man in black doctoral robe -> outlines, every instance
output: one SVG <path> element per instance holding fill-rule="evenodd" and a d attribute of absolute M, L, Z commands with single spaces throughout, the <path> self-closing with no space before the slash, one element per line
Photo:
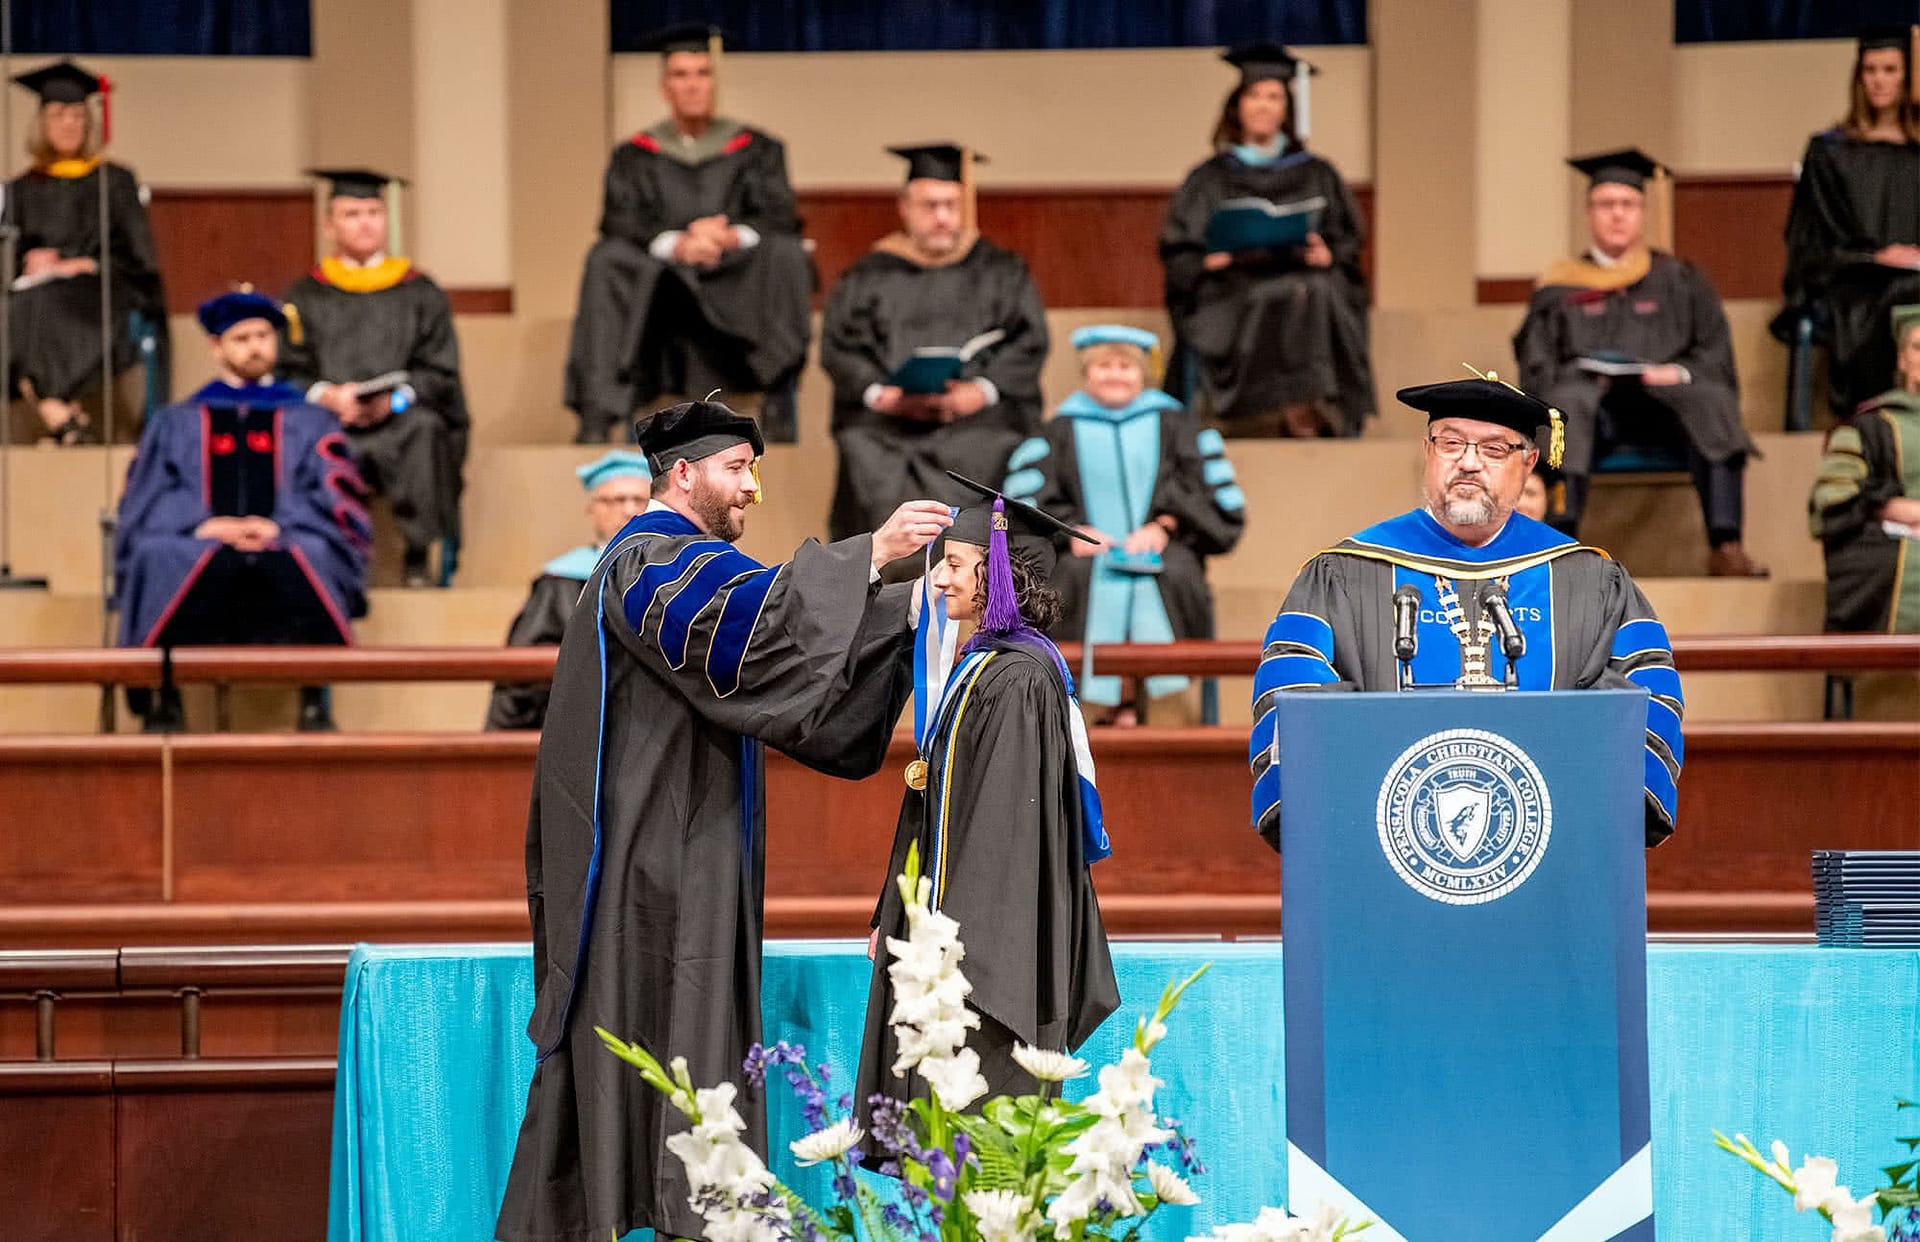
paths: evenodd
<path fill-rule="evenodd" d="M 155 356 L 147 362 L 165 375 L 167 356 L 166 311 L 150 224 L 134 171 L 98 155 L 104 141 L 88 101 L 106 90 L 106 81 L 65 60 L 13 79 L 36 94 L 40 102 L 30 145 L 33 165 L 5 187 L 4 223 L 17 229 L 15 269 L 4 278 L 30 282 L 12 293 L 9 323 L 12 377 L 5 377 L 11 391 L 37 402 L 47 439 L 60 445 L 95 441 L 99 436 L 78 400 L 86 390 L 100 384 L 102 307 L 101 259 L 108 258 L 112 319 L 111 365 L 115 375 L 134 364 L 136 349 L 129 330 L 130 312 L 158 325 Z M 104 177 L 109 247 L 100 243 L 102 181 Z"/>
<path fill-rule="evenodd" d="M 403 579 L 408 587 L 428 586 L 431 550 L 441 547 L 440 583 L 447 586 L 455 567 L 469 423 L 451 307 L 444 289 L 403 257 L 389 254 L 389 210 L 383 195 L 392 178 L 366 170 L 321 170 L 315 174 L 330 180 L 325 232 L 333 252 L 290 288 L 283 355 L 285 381 L 306 387 L 309 399 L 332 411 L 341 421 L 371 490 L 387 495 L 404 545 Z"/>
<path fill-rule="evenodd" d="M 577 468 L 575 473 L 588 495 L 586 512 L 594 536 L 592 544 L 574 548 L 549 561 L 532 583 L 527 600 L 510 625 L 507 646 L 559 645 L 565 628 L 604 548 L 630 519 L 647 507 L 650 475 L 643 455 L 625 450 L 613 450 L 598 459 Z M 551 689 L 545 683 L 495 685 L 484 725 L 488 730 L 540 729 L 544 721 Z"/>
<path fill-rule="evenodd" d="M 539 1057 L 495 1235 L 506 1242 L 597 1242 L 639 1227 L 686 1238 L 704 1233 L 680 1163 L 663 1144 L 686 1120 L 600 1043 L 599 1026 L 666 1057 L 683 1056 L 700 1082 L 733 1081 L 758 1031 L 765 822 L 763 752 L 769 745 L 826 773 L 857 779 L 878 769 L 910 686 L 909 587 L 878 587 L 878 566 L 927 545 L 949 521 L 941 504 L 906 504 L 876 532 L 826 546 L 807 541 L 787 565 L 761 566 L 732 547 L 759 490 L 754 464 L 763 444 L 756 424 L 721 405 L 694 401 L 659 413 L 638 432 L 653 471 L 652 500 L 603 554 L 562 640 L 536 772 L 527 854 L 537 998 L 528 1030 Z M 755 1148 L 766 1153 L 765 1099 L 749 1091 L 738 1102 Z"/>
<path fill-rule="evenodd" d="M 1165 270 L 1165 300 L 1178 344 L 1169 389 L 1231 436 L 1357 436 L 1374 411 L 1366 281 L 1361 265 L 1364 226 L 1349 190 L 1334 165 L 1305 147 L 1296 129 L 1294 83 L 1304 83 L 1310 67 L 1280 46 L 1261 44 L 1231 48 L 1223 57 L 1241 73 L 1214 134 L 1215 154 L 1192 170 L 1173 196 L 1158 245 Z M 1209 224 L 1220 207 L 1239 199 L 1298 209 L 1317 202 L 1317 221 L 1301 246 L 1227 247 L 1210 236 Z"/>
<path fill-rule="evenodd" d="M 1826 578 L 1825 629 L 1834 632 L 1920 633 L 1920 512 L 1920 304 L 1897 308 L 1892 335 L 1897 345 L 1896 386 L 1864 404 L 1849 421 L 1829 432 L 1825 453 L 1809 501 L 1810 533 L 1823 544 Z"/>
<path fill-rule="evenodd" d="M 218 376 L 184 401 L 157 408 L 145 428 L 120 502 L 114 544 L 115 605 L 120 613 L 120 646 L 353 643 L 350 619 L 365 614 L 365 571 L 371 532 L 363 505 L 364 489 L 337 421 L 294 389 L 272 382 L 282 308 L 257 293 L 224 294 L 203 304 L 198 316 L 210 339 Z M 158 694 L 130 689 L 129 703 L 153 732 L 181 727 L 179 692 L 168 686 Z M 334 727 L 325 690 L 306 686 L 301 693 L 300 728 L 311 731 Z"/>
<path fill-rule="evenodd" d="M 1403 388 L 1396 397 L 1430 417 L 1424 452 L 1424 506 L 1374 525 L 1316 556 L 1301 570 L 1268 632 L 1254 686 L 1251 756 L 1253 825 L 1278 850 L 1281 798 L 1276 694 L 1294 690 L 1394 691 L 1403 673 L 1396 656 L 1395 594 L 1409 588 L 1419 594 L 1414 607 L 1416 650 L 1407 670 L 1413 684 L 1530 690 L 1648 689 L 1644 774 L 1646 845 L 1654 846 L 1673 832 L 1683 748 L 1681 729 L 1684 699 L 1665 630 L 1625 569 L 1605 555 L 1513 510 L 1538 455 L 1533 437 L 1550 426 L 1556 440 L 1561 427 L 1547 405 L 1490 378 Z M 1513 621 L 1525 639 L 1525 650 L 1510 670 L 1487 602 L 1503 587 Z"/>
<path fill-rule="evenodd" d="M 667 393 L 764 394 L 760 414 L 764 434 L 780 442 L 794 439 L 793 385 L 807 351 L 813 271 L 803 243 L 782 143 L 765 132 L 715 113 L 715 61 L 719 32 L 705 25 L 682 25 L 657 33 L 651 42 L 661 52 L 661 86 L 671 115 L 614 149 L 606 174 L 600 236 L 586 257 L 566 372 L 565 403 L 580 419 L 577 443 L 601 443 L 639 407 Z"/>
<path fill-rule="evenodd" d="M 1541 278 L 1513 342 L 1523 386 L 1563 412 L 1566 422 L 1564 505 L 1555 525 L 1575 534 L 1587 503 L 1593 460 L 1615 444 L 1660 444 L 1683 448 L 1704 515 L 1709 547 L 1708 572 L 1716 576 L 1765 576 L 1743 547 L 1745 467 L 1753 445 L 1744 428 L 1728 324 L 1719 297 L 1699 268 L 1645 244 L 1646 186 L 1662 169 L 1639 150 L 1624 150 L 1569 161 L 1591 178 L 1586 212 L 1593 242 L 1584 256 L 1556 263 Z"/>
<path fill-rule="evenodd" d="M 834 385 L 833 430 L 840 458 L 829 526 L 835 537 L 871 527 L 908 497 L 928 496 L 959 504 L 969 498 L 944 472 L 998 481 L 1015 446 L 1042 425 L 1039 375 L 1050 343 L 1041 296 L 1022 257 L 978 235 L 970 172 L 979 155 L 953 144 L 889 148 L 908 163 L 907 181 L 898 201 L 902 230 L 885 236 L 847 270 L 831 295 L 822 320 L 821 364 Z M 953 353 L 991 333 L 998 333 L 939 384 L 903 384 L 900 369 L 920 351 Z"/>
<path fill-rule="evenodd" d="M 1857 110 L 1846 124 L 1812 135 L 1804 152 L 1785 232 L 1787 262 L 1783 285 L 1788 305 L 1774 324 L 1776 334 L 1789 340 L 1790 324 L 1802 314 L 1810 317 L 1815 339 L 1829 345 L 1828 396 L 1834 419 L 1843 420 L 1861 403 L 1881 391 L 1894 364 L 1885 326 L 1894 306 L 1920 301 L 1920 120 L 1920 74 L 1910 60 L 1913 27 L 1871 31 L 1859 39 L 1855 68 Z M 1904 80 L 1867 87 L 1862 71 L 1869 56 L 1902 61 Z M 1889 97 L 1876 102 L 1868 92 L 1889 89 Z M 1875 112 L 1891 124 L 1881 129 Z"/>

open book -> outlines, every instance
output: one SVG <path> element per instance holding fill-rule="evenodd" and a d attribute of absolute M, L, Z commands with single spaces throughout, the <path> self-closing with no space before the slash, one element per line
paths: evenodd
<path fill-rule="evenodd" d="M 957 348 L 928 346 L 916 349 L 887 379 L 886 383 L 912 395 L 928 395 L 944 392 L 949 382 L 958 378 L 963 367 L 981 352 L 1005 338 L 1005 330 L 996 328 L 976 335 Z"/>
<path fill-rule="evenodd" d="M 1317 231 L 1327 202 L 1323 196 L 1285 203 L 1275 203 L 1257 196 L 1224 200 L 1214 210 L 1206 225 L 1205 244 L 1208 252 L 1234 252 L 1258 249 L 1289 248 L 1304 246 L 1309 235 Z"/>
<path fill-rule="evenodd" d="M 1579 370 L 1592 374 L 1611 377 L 1638 377 L 1655 365 L 1610 351 L 1602 351 L 1592 355 L 1578 358 L 1575 364 Z"/>

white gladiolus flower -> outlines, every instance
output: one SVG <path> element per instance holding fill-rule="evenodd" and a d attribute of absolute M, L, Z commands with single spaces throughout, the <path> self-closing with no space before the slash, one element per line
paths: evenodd
<path fill-rule="evenodd" d="M 855 1147 L 864 1136 L 864 1131 L 849 1118 L 845 1118 L 788 1144 L 799 1166 L 804 1167 L 839 1158 Z"/>
<path fill-rule="evenodd" d="M 978 1052 L 969 1048 L 962 1048 L 957 1052 L 947 1056 L 928 1057 L 920 1062 L 918 1069 L 943 1108 L 953 1112 L 961 1112 L 987 1092 L 988 1084 L 981 1073 Z"/>
<path fill-rule="evenodd" d="M 1823 1206 L 1837 1187 L 1837 1163 L 1828 1157 L 1811 1156 L 1792 1174 L 1796 1187 L 1794 1203 L 1797 1212 Z M 1776 1142 L 1776 1158 L 1784 1151 L 1784 1145 Z M 1784 1159 L 1780 1161 L 1783 1167 L 1787 1164 Z"/>
<path fill-rule="evenodd" d="M 1147 1174 L 1153 1193 L 1163 1204 L 1171 1206 L 1191 1206 L 1201 1202 L 1186 1181 L 1172 1170 L 1156 1162 L 1150 1162 L 1147 1167 Z"/>
<path fill-rule="evenodd" d="M 1885 1242 L 1885 1230 L 1872 1222 L 1872 1214 L 1878 1197 L 1871 1193 L 1854 1203 L 1843 1195 L 1832 1200 L 1828 1207 L 1833 1223 L 1832 1242 Z"/>
<path fill-rule="evenodd" d="M 975 1218 L 981 1242 L 1031 1242 L 1035 1235 L 1036 1223 L 1028 1210 L 1027 1196 L 1019 1192 L 974 1190 L 962 1195 L 962 1201 Z"/>
<path fill-rule="evenodd" d="M 1012 1057 L 1017 1064 L 1035 1079 L 1045 1082 L 1063 1082 L 1083 1076 L 1090 1070 L 1087 1062 L 1064 1052 L 1039 1049 L 1018 1043 L 1012 1051 Z"/>

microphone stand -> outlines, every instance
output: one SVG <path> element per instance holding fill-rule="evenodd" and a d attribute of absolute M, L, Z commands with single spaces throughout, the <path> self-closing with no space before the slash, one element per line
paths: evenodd
<path fill-rule="evenodd" d="M 0 384 L 6 391 L 0 398 L 0 590 L 47 590 L 49 583 L 45 577 L 17 575 L 12 570 L 11 545 L 11 442 L 12 408 L 15 393 L 11 368 L 11 304 L 12 284 L 16 270 L 19 229 L 5 218 L 5 204 L 0 200 Z M 11 0 L 0 0 L 0 136 L 12 135 L 11 92 L 3 90 L 11 78 Z"/>

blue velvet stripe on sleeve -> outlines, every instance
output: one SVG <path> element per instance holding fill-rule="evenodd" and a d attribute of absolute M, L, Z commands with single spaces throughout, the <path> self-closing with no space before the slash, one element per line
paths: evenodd
<path fill-rule="evenodd" d="M 670 667 L 677 669 L 683 666 L 687 658 L 688 635 L 696 618 L 714 603 L 716 596 L 736 580 L 760 568 L 752 559 L 729 549 L 702 559 L 680 587 L 668 594 L 657 634 L 658 644 Z"/>
<path fill-rule="evenodd" d="M 782 567 L 777 566 L 758 570 L 733 584 L 723 604 L 707 659 L 707 673 L 710 685 L 718 696 L 726 697 L 738 689 L 747 652 L 766 600 Z"/>
<path fill-rule="evenodd" d="M 1677 815 L 1677 783 L 1684 761 L 1684 698 L 1680 678 L 1673 666 L 1670 641 L 1662 623 L 1650 618 L 1639 618 L 1623 624 L 1614 635 L 1610 665 L 1633 682 L 1649 690 L 1645 768 L 1646 793 L 1659 807 L 1669 825 Z"/>
<path fill-rule="evenodd" d="M 623 608 L 627 621 L 636 634 L 644 635 L 646 617 L 660 591 L 681 579 L 701 557 L 712 554 L 719 541 L 695 540 L 685 545 L 669 560 L 645 563 L 634 582 L 623 595 Z"/>
<path fill-rule="evenodd" d="M 1282 612 L 1268 628 L 1263 657 L 1255 677 L 1252 703 L 1255 722 L 1249 737 L 1248 760 L 1254 779 L 1251 813 L 1255 827 L 1266 823 L 1277 811 L 1280 796 L 1277 757 L 1277 710 L 1273 698 L 1281 690 L 1331 684 L 1340 680 L 1331 663 L 1333 640 L 1332 628 L 1324 619 L 1309 613 Z"/>

